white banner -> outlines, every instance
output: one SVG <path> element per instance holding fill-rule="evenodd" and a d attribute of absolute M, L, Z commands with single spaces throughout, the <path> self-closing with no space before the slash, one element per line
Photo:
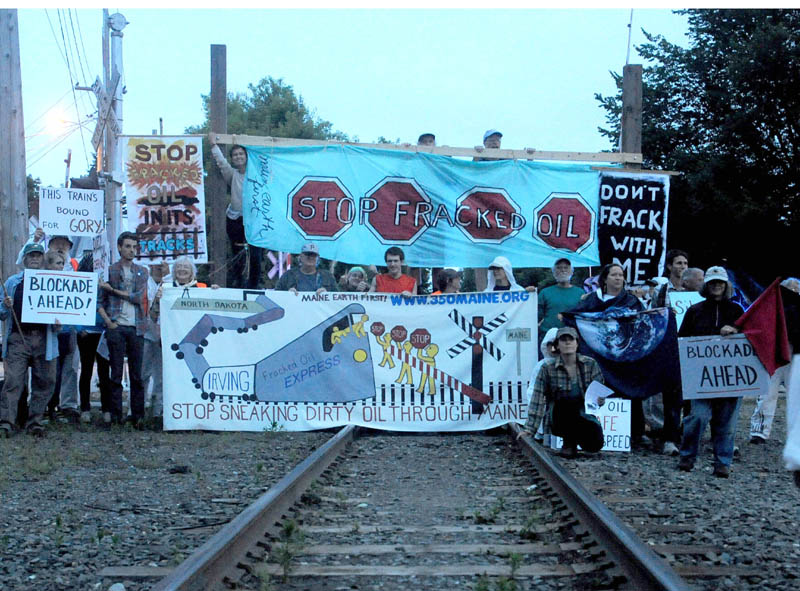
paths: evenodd
<path fill-rule="evenodd" d="M 606 398 L 602 406 L 591 408 L 587 405 L 586 412 L 598 418 L 603 429 L 604 445 L 601 451 L 615 451 L 630 452 L 631 446 L 631 400 L 616 398 Z M 563 444 L 563 438 L 556 436 L 551 436 L 550 445 L 552 449 L 560 449 Z"/>
<path fill-rule="evenodd" d="M 685 291 L 683 292 L 675 291 L 668 294 L 671 307 L 675 313 L 676 317 L 677 328 L 680 329 L 686 312 L 691 306 L 700 302 L 705 299 L 699 292 L 693 291 Z"/>
<path fill-rule="evenodd" d="M 105 231 L 104 192 L 99 190 L 91 190 L 49 187 L 40 187 L 39 192 L 39 218 L 42 229 L 50 236 L 58 235 L 77 236 L 94 236 Z"/>
<path fill-rule="evenodd" d="M 111 263 L 110 258 L 110 251 L 106 232 L 98 235 L 93 238 L 93 249 L 92 253 L 93 259 L 93 270 L 101 280 L 108 282 L 108 269 Z"/>
<path fill-rule="evenodd" d="M 682 337 L 678 339 L 682 382 L 684 399 L 701 399 L 721 397 L 755 397 L 768 389 L 769 375 L 744 334 L 725 336 Z"/>
<path fill-rule="evenodd" d="M 98 277 L 96 273 L 25 269 L 24 274 L 24 295 L 22 305 L 22 322 L 31 323 L 54 324 L 57 319 L 62 325 L 95 325 L 96 315 Z"/>
<path fill-rule="evenodd" d="M 181 256 L 189 256 L 197 263 L 205 263 L 208 259 L 206 237 L 205 208 L 203 172 L 202 138 L 195 136 L 146 136 L 142 137 L 122 136 L 119 141 L 120 152 L 124 160 L 124 173 L 128 210 L 128 227 L 138 237 L 137 263 L 146 265 L 158 263 L 163 260 L 172 261 Z"/>
<path fill-rule="evenodd" d="M 525 423 L 527 381 L 536 358 L 537 294 L 522 291 L 424 296 L 405 299 L 398 295 L 349 293 L 293 294 L 286 292 L 165 288 L 161 304 L 161 319 L 164 372 L 164 428 L 169 430 L 194 429 L 259 431 L 272 428 L 295 431 L 333 427 L 346 424 L 403 431 L 450 431 L 485 429 L 511 422 Z M 508 329 L 530 329 L 531 341 L 517 339 Z"/>

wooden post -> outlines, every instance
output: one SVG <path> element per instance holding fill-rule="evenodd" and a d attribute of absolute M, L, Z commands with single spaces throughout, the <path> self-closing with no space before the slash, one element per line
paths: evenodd
<path fill-rule="evenodd" d="M 4 281 L 18 271 L 16 261 L 19 250 L 28 238 L 28 214 L 23 111 L 21 92 L 21 76 L 17 9 L 1 9 L 0 14 L 0 127 L 4 137 L 0 144 L 0 280 Z"/>
<path fill-rule="evenodd" d="M 222 271 L 227 258 L 227 239 L 225 230 L 227 185 L 217 166 L 213 164 L 205 184 L 206 200 L 210 207 L 210 215 L 207 216 L 208 234 L 209 261 L 212 265 L 213 283 L 226 287 L 226 272 Z M 227 134 L 227 99 L 226 76 L 226 45 L 212 45 L 210 51 L 210 65 L 211 87 L 209 106 L 209 132 Z"/>
<path fill-rule="evenodd" d="M 620 151 L 624 153 L 641 153 L 642 149 L 642 65 L 627 65 L 623 67 L 623 103 L 621 125 L 621 138 Z M 628 163 L 629 167 L 641 168 L 641 164 Z"/>

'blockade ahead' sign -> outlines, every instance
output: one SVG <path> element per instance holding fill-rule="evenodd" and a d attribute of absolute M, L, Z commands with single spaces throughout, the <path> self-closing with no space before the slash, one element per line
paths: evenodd
<path fill-rule="evenodd" d="M 766 391 L 770 378 L 745 335 L 725 336 L 682 337 L 678 339 L 684 399 L 698 399 L 724 397 L 754 397 Z"/>
<path fill-rule="evenodd" d="M 24 273 L 24 295 L 22 305 L 22 322 L 54 324 L 57 319 L 62 325 L 94 325 L 96 317 L 98 278 L 97 273 L 83 272 L 39 270 L 26 269 Z"/>

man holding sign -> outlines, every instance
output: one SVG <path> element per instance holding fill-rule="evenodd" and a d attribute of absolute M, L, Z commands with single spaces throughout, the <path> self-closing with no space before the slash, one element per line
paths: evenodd
<path fill-rule="evenodd" d="M 17 418 L 17 405 L 26 380 L 28 367 L 32 369 L 30 416 L 25 427 L 27 431 L 36 436 L 44 436 L 43 416 L 55 383 L 58 352 L 57 333 L 59 326 L 33 323 L 21 323 L 24 296 L 23 271 L 10 277 L 4 284 L 2 305 L 0 309 L 0 318 L 3 322 L 3 348 L 5 383 L 0 400 L 0 437 L 10 437 Z M 26 244 L 23 253 L 23 266 L 27 269 L 41 269 L 45 249 L 41 244 Z"/>
<path fill-rule="evenodd" d="M 711 422 L 712 438 L 714 450 L 714 476 L 725 478 L 729 476 L 733 454 L 735 429 L 741 401 L 741 397 L 732 392 L 730 396 L 722 396 L 711 398 L 693 398 L 691 406 L 691 412 L 684 422 L 684 430 L 678 469 L 689 472 L 693 469 L 698 452 L 700 439 L 709 421 Z M 690 307 L 687 311 L 679 333 L 680 337 L 718 335 L 729 336 L 739 332 L 735 324 L 743 311 L 740 306 L 730 300 L 732 291 L 726 270 L 718 265 L 708 269 L 701 294 L 707 299 Z M 692 398 L 696 393 L 684 391 L 684 397 Z"/>

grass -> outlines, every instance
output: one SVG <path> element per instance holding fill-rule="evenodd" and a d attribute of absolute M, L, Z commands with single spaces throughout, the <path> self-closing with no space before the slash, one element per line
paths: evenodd
<path fill-rule="evenodd" d="M 278 538 L 278 543 L 270 550 L 270 559 L 281 566 L 283 573 L 283 582 L 286 583 L 291 572 L 294 559 L 302 550 L 305 545 L 305 535 L 294 520 L 289 519 L 283 521 L 281 527 Z"/>
<path fill-rule="evenodd" d="M 473 518 L 476 524 L 489 524 L 495 522 L 499 514 L 505 507 L 505 498 L 499 497 L 488 510 L 487 514 L 483 515 L 480 510 L 475 510 L 473 514 Z"/>

